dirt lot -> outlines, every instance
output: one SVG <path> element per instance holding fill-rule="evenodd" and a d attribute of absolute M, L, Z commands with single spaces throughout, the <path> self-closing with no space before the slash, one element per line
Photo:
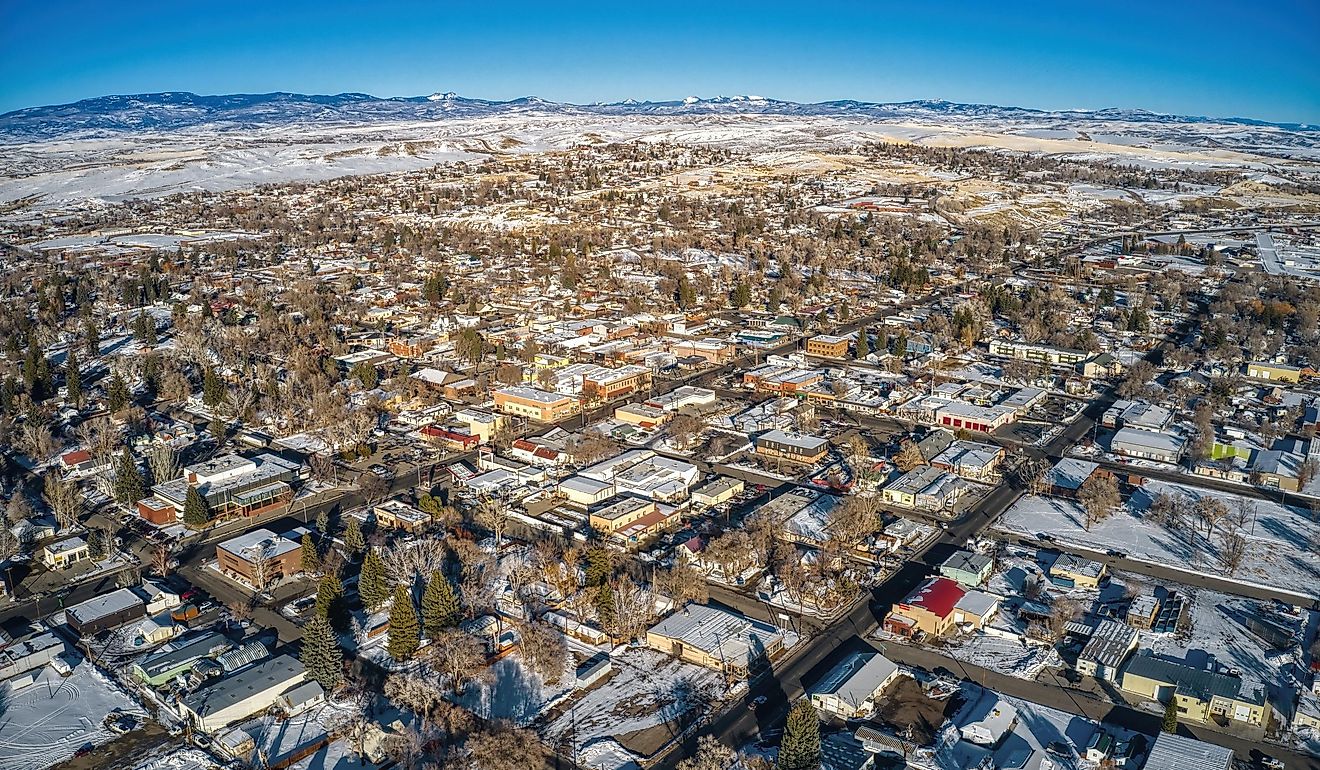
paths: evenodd
<path fill-rule="evenodd" d="M 53 766 L 50 770 L 110 770 L 121 767 L 131 767 L 134 761 L 140 760 L 153 749 L 170 739 L 165 728 L 154 722 L 147 722 L 142 728 L 129 732 L 106 744 L 99 746 L 84 756 L 71 758 L 65 762 Z"/>
<path fill-rule="evenodd" d="M 948 716 L 957 711 L 956 695 L 940 702 L 927 697 L 918 683 L 910 677 L 901 676 L 890 688 L 877 705 L 877 710 L 871 721 L 898 733 L 911 726 L 913 732 L 912 741 L 919 745 L 930 745 L 933 741 L 935 732 Z"/>

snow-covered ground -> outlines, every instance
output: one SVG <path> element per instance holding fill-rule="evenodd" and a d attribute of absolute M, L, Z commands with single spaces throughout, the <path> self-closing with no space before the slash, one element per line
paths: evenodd
<path fill-rule="evenodd" d="M 939 734 L 934 755 L 923 758 L 913 766 L 925 766 L 945 770 L 963 770 L 976 767 L 988 757 L 993 757 L 994 767 L 1011 767 L 1026 770 L 1075 770 L 1094 766 L 1082 758 L 1091 737 L 1100 727 L 1093 721 L 1028 701 L 999 694 L 970 683 L 963 683 L 963 693 L 966 703 L 955 718 L 946 724 Z M 1017 710 L 1018 717 L 1011 732 L 991 749 L 959 738 L 958 727 L 981 717 L 997 701 L 1010 705 Z M 1045 748 L 1051 744 L 1060 749 L 1066 747 L 1067 754 L 1046 752 Z"/>
<path fill-rule="evenodd" d="M 143 710 L 118 686 L 87 661 L 81 660 L 68 677 L 61 677 L 52 667 L 46 667 L 32 685 L 16 690 L 12 684 L 4 684 L 0 690 L 0 770 L 38 770 L 69 759 L 85 744 L 101 745 L 117 736 L 102 725 L 106 715 L 117 709 L 125 713 L 144 714 Z"/>
<path fill-rule="evenodd" d="M 144 758 L 137 759 L 130 770 L 208 770 L 219 767 L 219 763 L 208 754 L 198 749 L 187 747 L 181 747 L 171 743 L 162 751 L 155 752 Z"/>
<path fill-rule="evenodd" d="M 1061 660 L 1052 646 L 1037 644 L 1029 644 L 1022 640 L 983 633 L 976 633 L 954 642 L 940 650 L 959 660 L 990 670 L 1029 680 L 1035 679 L 1046 667 L 1059 665 Z"/>
<path fill-rule="evenodd" d="M 672 722 L 693 709 L 700 709 L 724 696 L 722 677 L 717 671 L 683 662 L 646 647 L 616 648 L 612 656 L 613 673 L 581 696 L 541 729 L 541 733 L 548 743 L 555 745 L 566 736 L 571 734 L 580 750 L 601 739 L 614 738 Z M 610 756 L 620 756 L 618 752 L 610 752 Z"/>
<path fill-rule="evenodd" d="M 1151 519 L 1149 507 L 1159 493 L 1182 494 L 1194 501 L 1206 496 L 1219 499 L 1234 512 L 1244 500 L 1251 514 L 1243 533 L 1247 540 L 1246 552 L 1238 569 L 1230 576 L 1235 580 L 1260 584 L 1311 597 L 1320 596 L 1320 525 L 1299 511 L 1273 502 L 1163 481 L 1148 481 L 1120 510 L 1086 530 L 1081 506 L 1073 501 L 1056 497 L 1024 496 L 999 519 L 995 526 L 999 531 L 1030 536 L 1048 532 L 1058 542 L 1104 553 L 1107 549 L 1119 549 L 1131 559 L 1228 578 L 1230 573 L 1221 562 L 1219 537 L 1208 537 L 1191 522 L 1172 532 Z"/>
<path fill-rule="evenodd" d="M 574 686 L 574 669 L 571 655 L 558 681 L 553 684 L 547 683 L 541 676 L 524 665 L 516 652 L 500 659 L 488 668 L 488 679 L 467 689 L 456 701 L 484 719 L 507 720 L 520 724 L 528 724 L 550 705 L 571 693 Z"/>

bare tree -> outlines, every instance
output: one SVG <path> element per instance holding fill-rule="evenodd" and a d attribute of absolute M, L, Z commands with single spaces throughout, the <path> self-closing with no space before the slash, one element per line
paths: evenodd
<path fill-rule="evenodd" d="M 44 491 L 43 496 L 47 504 L 51 509 L 61 529 L 68 529 L 76 525 L 83 506 L 83 495 L 76 482 L 63 478 L 55 471 L 47 472 L 44 482 Z"/>
<path fill-rule="evenodd" d="M 151 563 L 157 574 L 163 577 L 168 576 L 172 568 L 173 558 L 173 553 L 169 543 L 162 542 L 153 545 L 151 553 Z"/>
<path fill-rule="evenodd" d="M 487 673 L 486 660 L 481 642 L 465 631 L 450 629 L 441 632 L 431 640 L 426 650 L 426 658 L 431 667 L 439 673 L 448 690 L 457 695 L 462 693 L 470 683 L 480 681 Z"/>
<path fill-rule="evenodd" d="M 737 753 L 720 743 L 718 739 L 710 735 L 704 735 L 699 739 L 697 747 L 692 756 L 680 762 L 677 766 L 677 770 L 729 770 L 738 759 Z"/>
<path fill-rule="evenodd" d="M 498 555 L 503 542 L 503 538 L 512 519 L 511 509 L 505 501 L 494 497 L 484 497 L 477 507 L 475 518 L 477 524 L 491 532 L 495 539 L 495 548 Z"/>
<path fill-rule="evenodd" d="M 1082 506 L 1084 517 L 1084 529 L 1089 530 L 1093 525 L 1106 518 L 1120 505 L 1121 499 L 1116 480 L 1110 474 L 1093 474 L 1082 485 L 1078 492 L 1078 499 Z"/>
<path fill-rule="evenodd" d="M 905 473 L 926 462 L 919 448 L 916 443 L 909 440 L 903 441 L 899 452 L 894 458 L 894 462 L 901 472 Z"/>
<path fill-rule="evenodd" d="M 147 455 L 147 460 L 154 482 L 158 484 L 177 478 L 179 472 L 178 456 L 174 449 L 164 442 L 157 442 Z"/>
<path fill-rule="evenodd" d="M 358 483 L 358 488 L 363 497 L 368 504 L 375 504 L 384 499 L 389 494 L 389 486 L 386 481 L 375 473 L 367 472 L 360 475 Z"/>
<path fill-rule="evenodd" d="M 568 659 L 568 647 L 564 636 L 555 628 L 543 622 L 533 621 L 519 625 L 520 644 L 519 649 L 522 658 L 547 684 L 557 684 L 563 676 Z"/>
<path fill-rule="evenodd" d="M 1229 527 L 1220 533 L 1220 540 L 1219 559 L 1221 564 L 1230 575 L 1234 574 L 1240 566 L 1245 556 L 1247 548 L 1247 541 L 1244 535 L 1234 527 Z"/>
<path fill-rule="evenodd" d="M 251 570 L 251 579 L 255 589 L 259 592 L 265 592 L 273 577 L 273 564 L 263 548 L 250 560 Z"/>
<path fill-rule="evenodd" d="M 470 735 L 465 744 L 466 754 L 464 763 L 455 765 L 470 770 L 520 770 L 545 765 L 545 755 L 534 733 L 505 723 L 498 723 L 490 729 Z"/>

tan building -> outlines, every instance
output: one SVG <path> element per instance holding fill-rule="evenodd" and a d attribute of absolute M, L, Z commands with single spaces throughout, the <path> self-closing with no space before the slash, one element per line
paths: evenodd
<path fill-rule="evenodd" d="M 649 629 L 646 638 L 648 647 L 688 662 L 722 671 L 731 676 L 742 678 L 765 668 L 783 652 L 783 636 L 778 628 L 712 605 L 688 604 Z"/>
<path fill-rule="evenodd" d="M 806 345 L 806 353 L 809 355 L 834 358 L 847 358 L 849 350 L 850 337 L 821 334 L 808 339 Z"/>
<path fill-rule="evenodd" d="M 829 444 L 827 439 L 809 435 L 778 430 L 772 430 L 763 434 L 755 440 L 755 452 L 760 456 L 785 460 L 795 463 L 806 464 L 814 464 L 821 461 L 828 454 Z"/>
<path fill-rule="evenodd" d="M 1121 683 L 1122 689 L 1166 704 L 1171 697 L 1176 700 L 1179 717 L 1207 723 L 1216 717 L 1257 726 L 1264 725 L 1266 710 L 1265 692 L 1256 684 L 1246 687 L 1239 677 L 1186 665 L 1180 662 L 1162 659 L 1149 654 L 1139 654 L 1131 659 L 1122 674 Z"/>
<path fill-rule="evenodd" d="M 1258 362 L 1247 363 L 1246 372 L 1247 376 L 1251 378 L 1286 383 L 1297 383 L 1301 380 L 1302 370 L 1296 367 Z"/>
<path fill-rule="evenodd" d="M 518 416 L 545 423 L 556 422 L 578 413 L 579 409 L 578 400 L 574 397 L 530 387 L 510 387 L 497 390 L 494 394 L 495 407 L 503 413 Z"/>
<path fill-rule="evenodd" d="M 636 393 L 649 387 L 651 379 L 651 370 L 644 367 L 631 365 L 613 369 L 603 369 L 583 376 L 582 389 L 583 396 L 589 400 L 607 401 Z"/>
<path fill-rule="evenodd" d="M 942 636 L 950 631 L 956 623 L 955 608 L 967 592 L 955 581 L 941 577 L 930 579 L 893 608 L 883 621 L 883 627 L 889 632 L 910 637 L 920 632 L 930 636 Z"/>

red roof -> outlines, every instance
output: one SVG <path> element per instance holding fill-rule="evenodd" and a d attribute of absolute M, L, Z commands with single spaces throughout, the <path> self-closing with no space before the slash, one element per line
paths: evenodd
<path fill-rule="evenodd" d="M 921 607 L 940 617 L 945 617 L 949 615 L 959 600 L 965 595 L 965 591 L 959 586 L 957 582 L 947 578 L 937 577 L 928 581 L 907 597 L 906 603 Z"/>
<path fill-rule="evenodd" d="M 91 460 L 91 455 L 89 451 L 85 450 L 75 450 L 62 455 L 61 460 L 65 465 L 72 466 L 78 465 Z"/>

